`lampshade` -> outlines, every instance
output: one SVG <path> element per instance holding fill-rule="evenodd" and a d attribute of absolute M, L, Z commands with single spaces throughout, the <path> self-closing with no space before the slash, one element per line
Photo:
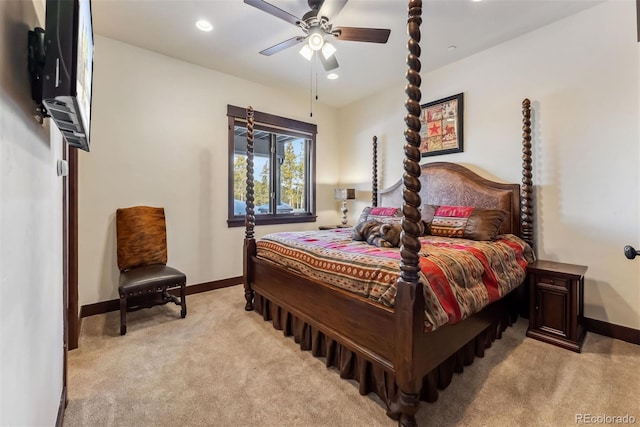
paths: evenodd
<path fill-rule="evenodd" d="M 346 189 L 342 188 L 344 189 L 335 189 L 334 192 L 334 198 L 337 200 L 351 200 L 355 199 L 355 189 Z"/>
<path fill-rule="evenodd" d="M 303 57 L 309 61 L 311 61 L 314 52 L 313 51 L 309 46 L 308 44 L 304 44 L 300 50 L 299 52 Z"/>
<path fill-rule="evenodd" d="M 322 46 L 321 52 L 322 51 L 323 56 L 325 59 L 329 59 L 336 51 L 336 49 L 331 43 L 327 42 Z"/>

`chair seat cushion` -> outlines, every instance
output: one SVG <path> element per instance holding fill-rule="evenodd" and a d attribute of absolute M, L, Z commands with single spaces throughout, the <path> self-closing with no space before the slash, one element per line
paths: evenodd
<path fill-rule="evenodd" d="M 122 294 L 132 292 L 136 292 L 151 289 L 157 289 L 172 286 L 176 286 L 184 284 L 187 280 L 185 274 L 171 267 L 164 265 L 150 265 L 131 269 L 120 273 L 119 284 L 119 292 Z"/>

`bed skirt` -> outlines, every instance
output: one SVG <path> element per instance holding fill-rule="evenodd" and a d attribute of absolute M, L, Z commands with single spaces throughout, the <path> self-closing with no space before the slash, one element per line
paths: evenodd
<path fill-rule="evenodd" d="M 397 401 L 398 391 L 394 374 L 386 370 L 326 335 L 316 328 L 303 321 L 256 292 L 254 302 L 254 310 L 260 314 L 265 321 L 272 321 L 273 327 L 284 332 L 284 336 L 292 336 L 302 350 L 311 351 L 313 356 L 326 358 L 326 367 L 335 367 L 339 372 L 341 378 L 358 381 L 360 395 L 366 395 L 372 392 L 377 394 L 386 405 L 388 415 L 391 404 Z M 424 376 L 421 394 L 421 401 L 434 402 L 438 397 L 438 390 L 443 390 L 450 384 L 454 372 L 461 373 L 466 365 L 472 364 L 475 357 L 483 357 L 485 349 L 490 347 L 495 339 L 501 338 L 502 332 L 516 320 L 517 313 L 504 312 L 479 334 L 437 367 Z"/>

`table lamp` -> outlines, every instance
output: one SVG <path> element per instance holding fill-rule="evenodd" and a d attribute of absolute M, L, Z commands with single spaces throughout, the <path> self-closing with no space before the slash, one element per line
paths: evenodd
<path fill-rule="evenodd" d="M 334 196 L 336 200 L 341 200 L 341 210 L 342 214 L 341 227 L 347 227 L 347 211 L 348 213 L 347 204 L 347 200 L 351 200 L 355 199 L 355 189 L 350 188 L 348 189 L 343 188 L 341 189 L 334 189 Z"/>

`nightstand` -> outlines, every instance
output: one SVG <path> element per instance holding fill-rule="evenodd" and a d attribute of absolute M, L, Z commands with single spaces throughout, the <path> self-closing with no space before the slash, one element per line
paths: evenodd
<path fill-rule="evenodd" d="M 348 225 L 344 225 L 338 224 L 340 225 L 329 225 L 319 226 L 319 230 L 328 230 L 340 228 L 349 228 L 352 226 Z"/>
<path fill-rule="evenodd" d="M 583 323 L 584 289 L 584 276 L 587 270 L 586 266 L 561 263 L 542 260 L 538 260 L 526 267 L 530 277 L 529 285 L 530 289 L 529 327 L 526 333 L 527 336 L 565 348 L 580 353 L 586 333 Z"/>

